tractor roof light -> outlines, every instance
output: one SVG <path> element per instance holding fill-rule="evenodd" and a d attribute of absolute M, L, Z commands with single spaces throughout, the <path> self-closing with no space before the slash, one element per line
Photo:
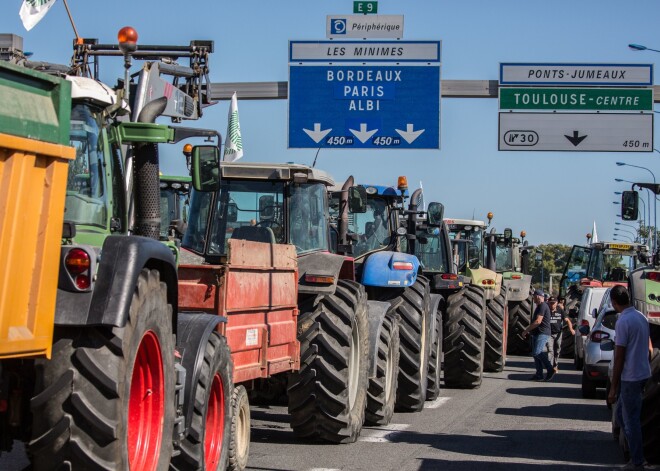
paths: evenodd
<path fill-rule="evenodd" d="M 494 215 L 492 212 L 488 212 L 487 214 L 487 218 L 489 222 L 489 224 L 492 219 L 493 219 Z"/>
<path fill-rule="evenodd" d="M 193 148 L 192 144 L 188 143 L 184 145 L 183 150 L 183 154 L 187 156 L 192 154 L 192 150 Z"/>
<path fill-rule="evenodd" d="M 125 54 L 129 54 L 137 50 L 137 46 L 138 34 L 135 29 L 129 26 L 126 26 L 120 29 L 117 36 L 120 50 Z"/>
<path fill-rule="evenodd" d="M 520 237 L 524 239 L 526 237 L 526 233 L 524 230 L 520 232 Z"/>
<path fill-rule="evenodd" d="M 399 176 L 398 179 L 397 183 L 397 187 L 400 191 L 404 191 L 408 189 L 407 177 L 405 176 Z"/>

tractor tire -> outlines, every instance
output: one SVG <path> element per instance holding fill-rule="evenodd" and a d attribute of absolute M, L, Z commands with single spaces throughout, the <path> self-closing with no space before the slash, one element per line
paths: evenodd
<path fill-rule="evenodd" d="M 395 407 L 400 353 L 399 320 L 396 315 L 387 314 L 384 319 L 378 343 L 376 372 L 376 376 L 369 379 L 365 417 L 365 424 L 370 425 L 386 425 L 390 423 Z"/>
<path fill-rule="evenodd" d="M 402 290 L 386 290 L 380 300 L 390 302 L 391 306 L 389 312 L 397 314 L 400 319 L 399 333 L 400 337 L 400 352 L 397 389 L 395 410 L 399 412 L 414 412 L 422 410 L 426 399 L 426 395 L 428 375 L 428 366 L 432 336 L 430 332 L 430 284 L 428 279 L 422 276 L 418 276 L 414 284 Z"/>
<path fill-rule="evenodd" d="M 302 301 L 299 306 L 298 329 L 301 362 L 300 371 L 290 374 L 288 388 L 289 404 L 288 408 L 294 433 L 299 438 L 320 440 L 337 443 L 350 443 L 356 441 L 362 428 L 366 408 L 368 380 L 368 357 L 369 337 L 367 313 L 367 298 L 363 286 L 348 280 L 339 280 L 334 294 L 312 296 Z"/>
<path fill-rule="evenodd" d="M 645 458 L 651 463 L 660 464 L 660 433 L 657 432 L 660 428 L 660 349 L 654 348 L 651 364 L 651 369 L 652 375 L 646 384 L 643 399 L 641 419 L 643 441 Z"/>
<path fill-rule="evenodd" d="M 507 318 L 508 310 L 506 295 L 504 292 L 498 296 L 487 302 L 486 325 L 485 347 L 484 354 L 484 371 L 489 372 L 499 372 L 503 371 L 506 360 L 506 348 L 508 320 Z"/>
<path fill-rule="evenodd" d="M 233 365 L 229 348 L 226 339 L 214 331 L 209 337 L 205 347 L 202 368 L 194 390 L 194 396 L 190 395 L 194 405 L 191 424 L 186 436 L 181 442 L 179 455 L 173 458 L 172 467 L 179 470 L 226 470 L 230 449 L 230 434 L 233 421 L 231 403 L 231 394 L 234 388 L 232 378 Z"/>
<path fill-rule="evenodd" d="M 428 402 L 436 399 L 440 396 L 441 382 L 442 352 L 442 310 L 440 307 L 436 315 L 435 329 L 429 362 L 428 371 L 428 377 L 426 399 Z"/>
<path fill-rule="evenodd" d="M 529 342 L 529 338 L 523 338 L 522 332 L 530 325 L 533 307 L 533 301 L 532 292 L 530 289 L 530 294 L 526 300 L 520 301 L 512 301 L 508 303 L 509 320 L 508 333 L 507 354 L 512 355 L 529 355 L 531 352 L 531 347 Z"/>
<path fill-rule="evenodd" d="M 595 383 L 589 379 L 587 375 L 585 370 L 583 370 L 582 378 L 581 383 L 581 389 L 582 397 L 586 399 L 595 399 L 597 394 L 597 388 Z"/>
<path fill-rule="evenodd" d="M 250 445 L 250 429 L 251 425 L 250 408 L 248 394 L 244 386 L 240 385 L 235 387 L 231 399 L 231 435 L 229 447 L 229 466 L 226 468 L 230 471 L 242 471 L 247 467 Z"/>
<path fill-rule="evenodd" d="M 124 327 L 55 327 L 52 359 L 35 361 L 35 393 L 30 405 L 32 412 L 32 438 L 27 447 L 34 470 L 65 469 L 100 469 L 167 470 L 170 462 L 175 414 L 174 407 L 175 376 L 174 359 L 174 338 L 172 328 L 172 306 L 167 303 L 167 287 L 160 280 L 158 271 L 145 269 L 141 273 L 131 301 L 129 316 Z"/>
<path fill-rule="evenodd" d="M 577 316 L 579 312 L 582 294 L 573 286 L 568 291 L 566 295 L 566 304 L 564 309 L 567 315 L 575 327 Z M 562 341 L 560 353 L 560 358 L 573 358 L 575 353 L 575 337 L 570 332 L 570 331 L 566 325 L 562 331 Z"/>
<path fill-rule="evenodd" d="M 483 360 L 485 344 L 485 316 L 486 306 L 484 288 L 472 285 L 468 285 L 460 291 L 449 296 L 447 309 L 443 324 L 444 377 L 446 386 L 452 388 L 471 389 L 478 388 L 482 383 Z"/>

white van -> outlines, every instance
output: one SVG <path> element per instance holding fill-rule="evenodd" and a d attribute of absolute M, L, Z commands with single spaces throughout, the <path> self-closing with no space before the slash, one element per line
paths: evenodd
<path fill-rule="evenodd" d="M 597 316 L 607 288 L 587 287 L 584 291 L 581 300 L 580 307 L 576 323 L 573 327 L 575 331 L 574 362 L 576 370 L 582 370 L 584 359 L 584 346 L 587 339 L 587 335 L 581 334 L 578 329 L 581 325 L 589 327 L 589 332 L 592 328 Z"/>

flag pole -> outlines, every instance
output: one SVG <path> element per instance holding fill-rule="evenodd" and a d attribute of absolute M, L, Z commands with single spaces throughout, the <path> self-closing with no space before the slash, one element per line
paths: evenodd
<path fill-rule="evenodd" d="M 76 37 L 76 42 L 78 45 L 81 41 L 81 40 L 80 36 L 79 36 L 74 22 L 68 5 L 67 0 L 63 0 L 64 5 L 66 9 L 67 13 Z"/>

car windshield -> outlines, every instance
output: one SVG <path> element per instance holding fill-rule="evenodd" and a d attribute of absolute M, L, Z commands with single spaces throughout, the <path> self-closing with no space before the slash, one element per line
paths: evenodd
<path fill-rule="evenodd" d="M 105 227 L 108 219 L 108 198 L 106 180 L 106 175 L 104 171 L 104 140 L 101 134 L 102 122 L 101 112 L 87 105 L 77 104 L 72 108 L 71 119 L 70 145 L 76 149 L 76 158 L 69 163 L 64 219 L 78 224 Z"/>

